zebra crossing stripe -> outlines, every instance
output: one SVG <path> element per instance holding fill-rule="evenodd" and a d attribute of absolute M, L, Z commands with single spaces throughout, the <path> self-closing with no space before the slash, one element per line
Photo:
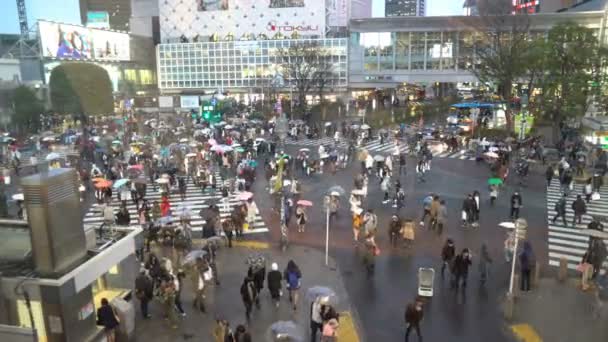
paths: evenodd
<path fill-rule="evenodd" d="M 587 249 L 589 241 L 589 236 L 582 233 L 582 229 L 586 229 L 588 224 L 592 221 L 592 216 L 597 215 L 608 216 L 608 190 L 604 189 L 600 189 L 600 199 L 587 203 L 587 211 L 582 217 L 581 223 L 572 224 L 574 217 L 574 213 L 571 207 L 572 202 L 576 199 L 577 195 L 583 193 L 584 185 L 579 184 L 575 184 L 569 195 L 566 199 L 566 226 L 563 225 L 563 221 L 561 217 L 553 224 L 552 220 L 555 214 L 554 206 L 563 196 L 560 186 L 557 181 L 553 181 L 547 190 L 547 210 L 548 232 L 547 236 L 549 265 L 558 267 L 562 258 L 566 260 L 568 269 L 575 270 Z M 608 262 L 604 262 L 604 266 L 608 265 Z M 608 244 L 608 239 L 603 241 Z"/>

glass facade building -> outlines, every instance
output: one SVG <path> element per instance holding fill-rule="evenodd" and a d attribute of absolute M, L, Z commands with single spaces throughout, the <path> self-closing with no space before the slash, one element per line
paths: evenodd
<path fill-rule="evenodd" d="M 282 58 L 279 53 L 283 49 L 287 49 L 291 46 L 302 43 L 313 43 L 324 49 L 323 58 L 327 58 L 332 65 L 327 84 L 328 89 L 333 88 L 347 89 L 348 53 L 347 38 L 328 38 L 326 39 L 297 39 L 250 41 L 237 41 L 190 43 L 171 43 L 158 45 L 157 50 L 159 89 L 168 91 L 172 90 L 203 89 L 215 90 L 219 89 L 244 90 L 257 87 L 266 87 L 289 88 L 289 79 L 282 74 Z"/>

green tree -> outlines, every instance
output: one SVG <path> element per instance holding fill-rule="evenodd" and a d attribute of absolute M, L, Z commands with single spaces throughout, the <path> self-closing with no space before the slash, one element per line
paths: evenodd
<path fill-rule="evenodd" d="M 26 86 L 21 85 L 15 89 L 12 94 L 12 103 L 14 111 L 12 118 L 13 123 L 17 126 L 18 130 L 23 131 L 35 132 L 40 125 L 40 116 L 45 108 L 37 97 L 34 91 Z"/>
<path fill-rule="evenodd" d="M 483 10 L 480 9 L 480 20 L 476 28 L 475 53 L 475 66 L 472 70 L 473 74 L 483 83 L 491 83 L 497 86 L 499 95 L 503 101 L 509 101 L 512 97 L 512 86 L 525 72 L 524 57 L 529 38 L 530 21 L 528 15 L 512 15 L 510 2 L 499 0 L 489 0 L 484 2 Z M 508 105 L 506 115 L 508 129 L 510 130 L 512 125 L 512 114 Z"/>
<path fill-rule="evenodd" d="M 53 109 L 58 113 L 71 114 L 99 115 L 112 113 L 114 109 L 112 90 L 112 84 L 106 70 L 96 65 L 89 63 L 63 63 L 52 70 L 50 78 L 50 96 Z"/>
<path fill-rule="evenodd" d="M 596 85 L 600 79 L 606 63 L 608 52 L 605 48 L 601 47 L 593 30 L 573 23 L 558 24 L 550 30 L 544 48 L 543 69 L 538 83 L 542 91 L 539 101 L 543 111 L 552 122 L 556 134 L 559 123 L 571 117 L 579 117 L 584 115 L 593 97 L 602 88 Z"/>

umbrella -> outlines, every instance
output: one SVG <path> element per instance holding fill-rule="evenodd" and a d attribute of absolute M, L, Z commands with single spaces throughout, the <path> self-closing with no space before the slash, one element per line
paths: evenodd
<path fill-rule="evenodd" d="M 244 153 L 245 152 L 244 148 L 240 147 L 238 147 L 234 150 L 240 153 Z"/>
<path fill-rule="evenodd" d="M 335 185 L 335 186 L 330 187 L 327 192 L 327 193 L 331 194 L 334 196 L 341 196 L 345 194 L 346 193 L 344 189 L 340 186 Z M 333 195 L 334 192 L 337 193 L 339 194 L 337 195 Z"/>
<path fill-rule="evenodd" d="M 94 183 L 102 181 L 105 181 L 105 178 L 99 177 L 97 178 L 93 178 L 92 181 Z"/>
<path fill-rule="evenodd" d="M 226 125 L 224 128 L 229 130 L 234 128 L 233 127 L 232 125 L 231 125 Z"/>
<path fill-rule="evenodd" d="M 185 155 L 187 156 L 185 157 L 190 158 L 195 157 L 198 155 L 195 153 L 189 153 Z"/>
<path fill-rule="evenodd" d="M 147 180 L 145 178 L 139 177 L 140 178 L 136 178 L 131 181 L 137 184 L 147 184 Z"/>
<path fill-rule="evenodd" d="M 303 152 L 308 152 L 311 150 L 308 148 L 302 148 L 298 151 Z"/>
<path fill-rule="evenodd" d="M 165 184 L 169 183 L 169 179 L 165 178 L 158 178 L 160 179 L 156 179 L 155 182 L 159 184 Z"/>
<path fill-rule="evenodd" d="M 364 130 L 372 128 L 368 125 L 366 124 L 362 124 L 360 128 Z"/>
<path fill-rule="evenodd" d="M 266 140 L 263 138 L 256 138 L 255 141 L 258 142 L 263 142 Z"/>
<path fill-rule="evenodd" d="M 192 211 L 189 207 L 182 205 L 180 205 L 175 211 L 176 216 L 183 217 L 189 217 L 193 215 Z"/>
<path fill-rule="evenodd" d="M 128 168 L 128 170 L 141 170 L 139 171 L 143 170 L 143 165 L 139 164 L 135 164 L 137 165 L 130 165 Z"/>
<path fill-rule="evenodd" d="M 181 143 L 188 143 L 189 140 L 187 138 L 183 138 L 178 141 Z"/>
<path fill-rule="evenodd" d="M 330 122 L 326 122 L 325 125 L 327 127 L 332 125 L 332 123 Z"/>
<path fill-rule="evenodd" d="M 206 142 L 208 142 L 208 144 L 212 145 L 216 145 L 217 143 L 218 142 L 214 139 L 210 139 Z"/>
<path fill-rule="evenodd" d="M 222 126 L 228 124 L 224 121 L 220 121 L 220 122 L 214 125 L 218 126 Z"/>
<path fill-rule="evenodd" d="M 301 200 L 297 201 L 297 203 L 298 205 L 310 207 L 314 205 L 313 204 L 311 201 L 305 200 Z"/>
<path fill-rule="evenodd" d="M 298 327 L 293 321 L 279 321 L 272 324 L 269 328 L 267 333 L 268 337 L 268 341 L 277 342 L 281 341 L 298 342 L 303 342 L 304 340 L 303 334 Z"/>
<path fill-rule="evenodd" d="M 505 228 L 510 229 L 514 229 L 515 227 L 515 223 L 513 222 L 503 222 L 499 224 L 499 226 Z"/>
<path fill-rule="evenodd" d="M 238 199 L 241 200 L 248 200 L 254 195 L 250 192 L 242 192 L 238 195 Z"/>
<path fill-rule="evenodd" d="M 503 183 L 502 179 L 498 178 L 491 178 L 489 179 L 488 180 L 488 185 L 502 185 Z"/>
<path fill-rule="evenodd" d="M 112 144 L 121 145 L 122 145 L 122 142 L 118 140 L 114 140 L 113 142 L 112 140 Z"/>
<path fill-rule="evenodd" d="M 594 229 L 583 229 L 582 228 L 581 233 L 589 236 L 592 237 L 603 239 L 608 239 L 608 232 Z"/>
<path fill-rule="evenodd" d="M 50 141 L 54 141 L 55 139 L 55 137 L 53 136 L 50 136 L 42 138 L 42 141 L 46 141 L 46 142 Z"/>
<path fill-rule="evenodd" d="M 497 158 L 500 156 L 497 153 L 493 152 L 488 152 L 484 153 L 485 156 L 491 158 Z"/>
<path fill-rule="evenodd" d="M 57 159 L 61 159 L 62 157 L 58 153 L 52 152 L 47 155 L 45 159 L 48 161 L 56 160 Z"/>
<path fill-rule="evenodd" d="M 331 197 L 332 196 L 336 196 L 339 197 L 340 195 L 340 193 L 336 191 L 334 191 L 330 192 Z"/>
<path fill-rule="evenodd" d="M 328 301 L 333 299 L 334 305 L 337 298 L 337 296 L 334 290 L 330 288 L 322 286 L 314 286 L 307 289 L 306 294 L 306 299 L 311 302 L 315 300 L 320 297 L 325 304 Z"/>
<path fill-rule="evenodd" d="M 284 180 L 283 182 L 283 186 L 287 186 L 291 185 L 291 181 L 289 180 Z"/>
<path fill-rule="evenodd" d="M 174 218 L 171 216 L 165 216 L 160 218 L 156 221 L 160 224 L 163 225 L 171 224 L 173 222 Z"/>
<path fill-rule="evenodd" d="M 24 194 L 22 193 L 17 193 L 12 196 L 12 199 L 18 201 L 23 201 L 24 199 Z"/>
<path fill-rule="evenodd" d="M 350 192 L 354 195 L 364 195 L 364 191 L 361 189 L 355 189 Z"/>
<path fill-rule="evenodd" d="M 202 250 L 196 250 L 189 252 L 184 258 L 183 262 L 184 264 L 188 263 L 192 263 L 195 262 L 197 258 L 203 258 L 207 253 L 206 251 Z"/>
<path fill-rule="evenodd" d="M 379 162 L 384 161 L 385 159 L 385 157 L 381 155 L 377 155 L 373 157 L 374 161 Z"/>
<path fill-rule="evenodd" d="M 129 180 L 130 179 L 119 179 L 113 184 L 113 188 L 117 189 L 127 184 Z"/>
<path fill-rule="evenodd" d="M 105 181 L 100 181 L 95 183 L 94 185 L 97 189 L 101 189 L 110 187 L 112 184 L 112 182 L 107 180 L 103 180 Z"/>

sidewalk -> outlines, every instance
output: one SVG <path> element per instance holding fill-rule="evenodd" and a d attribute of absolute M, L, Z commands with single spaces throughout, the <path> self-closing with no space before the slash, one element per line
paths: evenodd
<path fill-rule="evenodd" d="M 281 320 L 294 320 L 301 329 L 305 340 L 309 340 L 310 304 L 304 299 L 307 288 L 317 285 L 330 287 L 338 294 L 340 301 L 336 310 L 342 313 L 339 342 L 360 342 L 357 328 L 357 315 L 352 310 L 339 271 L 332 266 L 336 263 L 330 259 L 330 268 L 324 267 L 324 254 L 317 250 L 303 247 L 290 246 L 286 253 L 281 253 L 276 246 L 269 246 L 262 243 L 255 243 L 230 249 L 222 248 L 217 255 L 218 271 L 221 285 L 208 288 L 206 294 L 206 302 L 208 313 L 204 314 L 193 311 L 192 304 L 193 297 L 189 279 L 186 279 L 182 295 L 182 300 L 187 316 L 180 319 L 179 329 L 171 330 L 162 317 L 162 305 L 158 302 L 152 302 L 150 306 L 151 320 L 142 320 L 137 302 L 136 341 L 163 342 L 187 340 L 198 341 L 213 341 L 211 333 L 215 323 L 214 319 L 219 316 L 228 320 L 233 329 L 240 324 L 245 324 L 245 313 L 240 294 L 240 287 L 247 270 L 246 260 L 249 255 L 258 253 L 266 257 L 268 271 L 272 262 L 277 262 L 282 272 L 289 260 L 293 259 L 300 267 L 303 275 L 299 307 L 295 313 L 291 307 L 284 288 L 281 303 L 278 309 L 273 306 L 265 284 L 260 297 L 261 307 L 260 311 L 254 308 L 249 328 L 254 342 L 267 342 L 266 332 L 271 323 Z"/>
<path fill-rule="evenodd" d="M 541 280 L 538 288 L 528 293 L 521 293 L 516 301 L 512 325 L 512 330 L 525 342 L 539 341 L 556 342 L 585 341 L 608 341 L 608 327 L 605 323 L 608 316 L 608 302 L 604 301 L 601 308 L 597 306 L 594 294 L 590 292 L 583 292 L 577 287 L 580 283 L 578 279 L 570 278 L 563 284 L 552 278 L 545 278 Z"/>

